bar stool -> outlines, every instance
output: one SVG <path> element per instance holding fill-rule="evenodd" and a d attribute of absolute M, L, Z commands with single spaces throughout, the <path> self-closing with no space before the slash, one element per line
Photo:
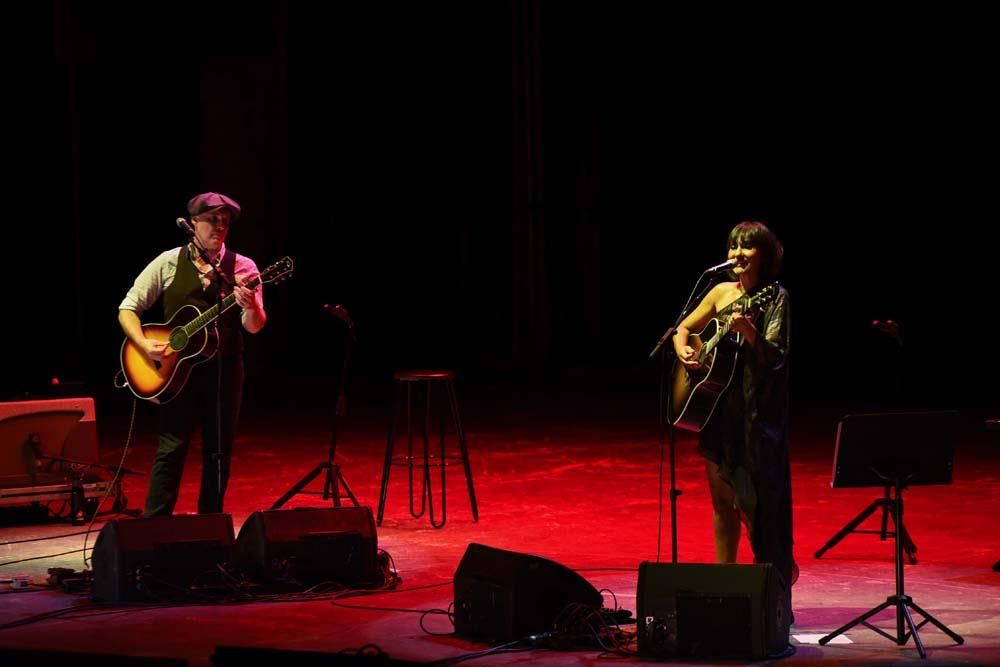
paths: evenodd
<path fill-rule="evenodd" d="M 427 513 L 433 528 L 441 528 L 445 525 L 447 506 L 446 483 L 446 468 L 450 463 L 462 460 L 468 489 L 473 520 L 478 523 L 478 508 L 473 483 L 467 445 L 460 419 L 454 385 L 455 372 L 450 370 L 409 370 L 396 372 L 394 376 L 397 386 L 397 393 L 388 433 L 377 513 L 377 525 L 381 525 L 383 519 L 391 468 L 394 464 L 407 466 L 409 479 L 409 510 L 412 517 L 418 518 Z M 445 446 L 445 416 L 443 406 L 440 410 L 439 453 L 432 456 L 430 442 L 432 397 L 432 389 L 435 384 L 442 384 L 446 392 L 449 406 L 459 444 L 460 454 L 447 454 Z M 422 432 L 423 444 L 422 463 L 423 471 L 421 484 L 419 510 L 415 505 L 414 482 L 414 468 L 422 466 L 414 455 L 412 415 L 415 391 L 424 390 L 424 415 Z M 407 437 L 407 452 L 405 456 L 394 456 L 397 424 L 405 390 Z M 440 522 L 436 519 L 432 492 L 431 473 L 432 461 L 440 470 Z"/>

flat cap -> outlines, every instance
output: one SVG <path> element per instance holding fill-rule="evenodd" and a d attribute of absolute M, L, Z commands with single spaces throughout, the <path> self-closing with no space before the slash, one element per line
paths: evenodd
<path fill-rule="evenodd" d="M 241 211 L 239 204 L 231 198 L 223 194 L 212 192 L 206 192 L 198 195 L 189 200 L 187 207 L 188 213 L 192 216 L 196 216 L 211 210 L 223 207 L 230 209 L 234 221 L 239 219 Z"/>

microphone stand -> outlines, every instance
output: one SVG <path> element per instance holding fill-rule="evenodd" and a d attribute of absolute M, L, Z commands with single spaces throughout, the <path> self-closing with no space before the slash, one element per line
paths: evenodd
<path fill-rule="evenodd" d="M 674 354 L 673 344 L 667 345 L 676 332 L 677 328 L 690 312 L 692 305 L 699 303 L 711 287 L 712 283 L 707 284 L 696 296 L 698 285 L 713 269 L 708 269 L 702 273 L 696 282 L 679 316 L 660 338 L 648 356 L 651 360 L 660 356 L 660 382 L 658 408 L 658 440 L 660 448 L 659 490 L 656 563 L 660 561 L 660 551 L 662 542 L 663 472 L 666 442 L 669 442 L 671 536 L 671 563 L 678 563 L 677 528 L 677 498 L 683 492 L 676 488 L 676 465 L 675 460 L 676 438 L 674 423 L 666 411 L 672 403 L 672 385 L 668 381 L 668 358 Z"/>
<path fill-rule="evenodd" d="M 190 240 L 202 259 L 213 268 L 213 279 L 215 284 L 217 316 L 213 324 L 216 334 L 217 381 L 216 392 L 216 434 L 217 442 L 216 452 L 212 455 L 216 462 L 218 506 L 218 511 L 222 511 L 222 421 L 223 347 L 221 327 L 222 305 L 223 298 L 222 293 L 224 284 L 232 290 L 235 285 L 234 280 L 225 274 L 221 267 L 221 261 L 213 262 L 205 250 L 193 235 Z"/>
<path fill-rule="evenodd" d="M 327 459 L 317 465 L 304 477 L 290 488 L 287 492 L 274 502 L 270 509 L 277 510 L 298 493 L 320 493 L 303 491 L 321 472 L 326 472 L 322 496 L 323 501 L 332 498 L 334 508 L 341 508 L 341 486 L 354 506 L 358 507 L 359 503 L 344 477 L 339 464 L 334 463 L 339 430 L 339 418 L 343 417 L 345 412 L 345 384 L 351 356 L 352 346 L 356 339 L 355 324 L 345 309 L 339 305 L 332 307 L 324 305 L 323 309 L 342 320 L 347 328 L 344 356 L 334 402 L 331 439 Z"/>

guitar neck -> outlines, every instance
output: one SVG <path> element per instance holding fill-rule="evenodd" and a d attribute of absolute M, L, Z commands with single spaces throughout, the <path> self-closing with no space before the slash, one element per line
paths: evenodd
<path fill-rule="evenodd" d="M 743 312 L 748 314 L 763 303 L 767 303 L 772 297 L 777 283 L 774 283 L 751 297 L 741 297 L 738 301 L 744 301 Z M 719 321 L 719 325 L 716 333 L 708 342 L 704 343 L 700 355 L 703 360 L 714 349 L 730 331 L 732 326 L 732 320 L 728 318 L 724 321 Z"/>
<path fill-rule="evenodd" d="M 716 348 L 714 347 L 719 344 L 733 326 L 732 320 L 727 320 L 719 324 L 719 329 L 712 338 L 712 339 L 705 344 L 705 354 L 707 354 Z"/>
<path fill-rule="evenodd" d="M 190 336 L 196 333 L 210 324 L 215 320 L 223 313 L 227 312 L 236 302 L 235 294 L 230 294 L 222 300 L 221 304 L 217 303 L 187 324 L 184 327 L 185 332 Z M 260 283 L 259 276 L 248 282 L 245 286 L 250 289 L 256 288 Z"/>
<path fill-rule="evenodd" d="M 732 325 L 731 321 L 720 322 L 720 323 L 716 333 L 710 340 L 703 345 L 701 355 L 703 358 L 709 354 L 721 341 L 729 332 Z"/>

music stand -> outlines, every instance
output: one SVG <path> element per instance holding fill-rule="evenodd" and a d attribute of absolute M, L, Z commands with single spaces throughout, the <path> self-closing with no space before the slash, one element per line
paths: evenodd
<path fill-rule="evenodd" d="M 855 414 L 843 416 L 838 426 L 832 484 L 833 488 L 846 487 L 889 486 L 895 491 L 892 500 L 897 527 L 902 527 L 903 511 L 902 491 L 905 487 L 915 485 L 950 484 L 952 479 L 954 445 L 961 428 L 959 413 L 952 411 Z M 905 593 L 902 540 L 899 529 L 894 537 L 896 592 L 879 605 L 820 639 L 818 644 L 823 645 L 856 625 L 861 624 L 902 646 L 912 636 L 922 659 L 927 657 L 918 633 L 919 628 L 930 622 L 960 645 L 965 640 L 921 608 Z M 890 606 L 896 607 L 896 637 L 866 621 Z M 915 625 L 909 608 L 916 610 L 925 620 Z"/>
<path fill-rule="evenodd" d="M 832 548 L 852 532 L 879 535 L 882 542 L 889 538 L 895 534 L 888 532 L 888 520 L 891 514 L 896 530 L 900 535 L 904 552 L 911 564 L 917 564 L 916 552 L 917 547 L 905 527 L 897 519 L 893 511 L 890 486 L 885 485 L 883 497 L 877 498 L 824 544 L 813 556 L 818 559 L 827 551 Z M 892 396 L 894 405 L 899 405 L 904 375 L 903 371 L 904 351 L 899 322 L 888 320 L 872 320 L 871 325 L 873 330 L 891 340 L 895 347 L 894 362 L 895 369 Z M 881 525 L 878 531 L 857 529 L 866 519 L 881 508 Z"/>

